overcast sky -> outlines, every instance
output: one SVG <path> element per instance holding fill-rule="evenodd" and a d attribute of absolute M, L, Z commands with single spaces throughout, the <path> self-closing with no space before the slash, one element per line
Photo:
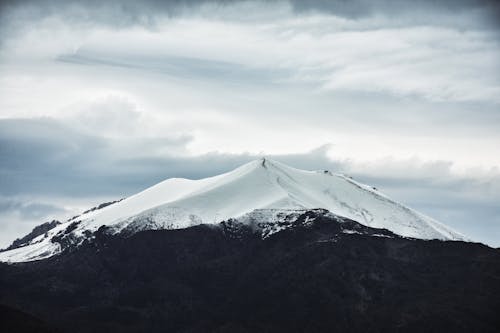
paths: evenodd
<path fill-rule="evenodd" d="M 127 196 L 169 177 L 199 178 L 214 175 L 264 155 L 305 169 L 331 169 L 375 186 L 388 195 L 452 227 L 475 240 L 500 247 L 500 6 L 493 1 L 400 1 L 382 0 L 328 1 L 324 0 L 294 1 L 77 1 L 40 0 L 36 1 L 0 1 L 0 248 L 29 231 L 33 226 L 53 218 L 63 219 L 101 202 Z"/>

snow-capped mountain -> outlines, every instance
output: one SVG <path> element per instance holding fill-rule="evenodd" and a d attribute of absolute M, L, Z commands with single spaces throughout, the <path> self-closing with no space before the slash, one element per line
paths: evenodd
<path fill-rule="evenodd" d="M 424 239 L 464 240 L 463 236 L 438 222 L 387 197 L 372 187 L 359 183 L 344 175 L 336 174 L 326 170 L 316 171 L 299 170 L 269 159 L 259 159 L 246 164 L 230 172 L 213 177 L 197 180 L 176 178 L 168 179 L 137 194 L 103 208 L 92 210 L 57 226 L 31 240 L 23 246 L 0 253 L 0 261 L 13 262 L 31 261 L 49 257 L 60 252 L 68 245 L 77 245 L 90 238 L 100 227 L 106 226 L 110 233 L 133 233 L 144 230 L 167 229 L 179 229 L 201 224 L 216 224 L 229 219 L 236 219 L 242 223 L 250 223 L 260 218 L 279 222 L 280 216 L 288 216 L 290 212 L 321 208 L 336 216 L 347 218 L 373 228 L 387 229 L 400 236 Z"/>

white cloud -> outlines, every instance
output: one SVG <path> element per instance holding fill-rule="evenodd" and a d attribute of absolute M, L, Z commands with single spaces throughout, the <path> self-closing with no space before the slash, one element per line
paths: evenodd
<path fill-rule="evenodd" d="M 19 37 L 9 40 L 2 50 L 3 59 L 15 62 L 32 59 L 54 59 L 62 55 L 77 55 L 104 62 L 112 61 L 126 65 L 140 64 L 152 70 L 171 59 L 167 57 L 184 57 L 231 63 L 264 70 L 285 69 L 290 72 L 288 79 L 311 82 L 323 89 L 374 92 L 414 96 L 441 101 L 485 101 L 500 102 L 500 80 L 496 74 L 500 68 L 498 34 L 494 31 L 476 28 L 464 29 L 459 26 L 422 23 L 400 27 L 387 18 L 348 19 L 319 13 L 296 14 L 285 3 L 268 7 L 258 3 L 245 3 L 231 6 L 204 6 L 185 15 L 158 19 L 154 28 L 132 26 L 121 29 L 76 25 L 60 16 L 51 16 L 35 24 Z M 463 17 L 464 21 L 477 19 L 472 11 L 470 17 Z M 249 9 L 251 13 L 267 13 L 262 15 L 247 16 Z"/>

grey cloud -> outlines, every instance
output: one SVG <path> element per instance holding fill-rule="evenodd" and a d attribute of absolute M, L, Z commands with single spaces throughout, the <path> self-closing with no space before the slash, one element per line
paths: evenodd
<path fill-rule="evenodd" d="M 154 154 L 159 150 L 171 147 L 173 151 L 189 142 L 189 137 L 171 138 L 144 138 L 136 140 L 129 139 L 118 141 L 88 134 L 83 134 L 53 119 L 6 119 L 0 120 L 0 173 L 0 194 L 11 195 L 18 193 L 30 194 L 39 193 L 65 194 L 79 196 L 91 193 L 105 193 L 129 192 L 131 187 L 135 189 L 140 186 L 134 178 L 133 174 L 143 172 L 134 168 L 127 169 L 126 159 L 131 155 Z M 109 182 L 115 182 L 113 187 L 108 186 Z M 132 178 L 125 178 L 129 174 Z"/>
<path fill-rule="evenodd" d="M 413 12 L 415 17 L 421 15 L 423 10 L 429 14 L 438 11 L 445 11 L 451 14 L 456 14 L 465 11 L 471 11 L 481 9 L 488 13 L 488 17 L 492 23 L 498 18 L 499 12 L 499 6 L 497 1 L 491 0 L 475 1 L 477 0 L 447 0 L 437 1 L 433 0 L 413 1 L 381 0 L 372 1 L 370 0 L 362 0 L 348 1 L 336 0 L 332 1 L 328 0 L 290 0 L 296 10 L 301 11 L 313 10 L 330 12 L 340 16 L 355 18 L 364 17 L 382 13 L 393 15 L 398 15 L 404 12 L 408 13 Z"/>
<path fill-rule="evenodd" d="M 39 1 L 29 0 L 2 0 L 0 4 L 0 47 L 6 39 L 16 36 L 26 31 L 41 21 L 51 17 L 61 17 L 66 21 L 76 26 L 87 27 L 98 25 L 119 28 L 139 25 L 151 28 L 155 26 L 158 16 L 171 16 L 178 7 L 200 2 L 198 1 L 181 0 L 163 1 L 101 1 L 91 0 L 83 2 L 77 1 L 43 0 Z"/>
<path fill-rule="evenodd" d="M 242 84 L 246 85 L 265 84 L 272 84 L 273 81 L 283 80 L 291 75 L 289 70 L 281 69 L 263 69 L 251 68 L 242 64 L 192 57 L 173 56 L 168 54 L 140 55 L 109 54 L 103 55 L 95 54 L 91 51 L 85 50 L 79 50 L 72 54 L 61 55 L 56 60 L 60 62 L 88 66 L 108 66 L 125 69 L 132 69 L 161 74 L 186 79 L 205 79 L 221 83 Z"/>
<path fill-rule="evenodd" d="M 289 2 L 296 11 L 307 11 L 312 10 L 330 12 L 340 16 L 356 18 L 371 15 L 383 11 L 394 13 L 405 11 L 413 11 L 420 8 L 425 8 L 437 10 L 444 10 L 454 13 L 473 10 L 480 8 L 488 8 L 493 14 L 498 8 L 498 2 L 493 0 L 443 0 L 439 1 L 431 0 L 416 1 L 376 0 L 355 0 L 351 1 L 339 0 L 295 0 L 283 1 L 278 0 L 274 1 L 254 1 L 263 3 L 278 2 Z M 131 0 L 116 0 L 108 1 L 86 0 L 84 6 L 90 8 L 102 9 L 106 8 L 115 10 L 115 15 L 122 14 L 122 22 L 126 23 L 144 20 L 144 15 L 159 13 L 174 14 L 183 8 L 206 4 L 230 5 L 235 3 L 250 2 L 246 0 L 144 0 L 139 2 Z M 7 10 L 22 6 L 31 6 L 42 9 L 46 13 L 56 11 L 65 5 L 69 7 L 77 5 L 82 5 L 82 1 L 46 0 L 2 0 L 0 4 L 0 8 Z"/>
<path fill-rule="evenodd" d="M 65 213 L 65 209 L 64 209 L 59 206 L 48 203 L 40 202 L 33 202 L 27 201 L 20 199 L 12 198 L 0 197 L 0 210 L 1 214 L 9 216 L 16 215 L 22 219 L 31 220 L 40 220 L 45 219 L 47 215 L 60 215 Z"/>
<path fill-rule="evenodd" d="M 28 23 L 56 15 L 63 15 L 65 19 L 79 25 L 92 25 L 96 24 L 118 28 L 135 25 L 139 25 L 154 28 L 159 18 L 182 15 L 203 5 L 210 5 L 220 8 L 250 2 L 237 0 L 145 0 L 141 1 L 125 0 L 100 1 L 94 0 L 88 0 L 84 2 L 75 0 L 2 0 L 0 4 L 0 18 L 7 33 L 15 33 Z M 290 4 L 297 13 L 314 11 L 323 12 L 350 19 L 359 19 L 381 15 L 387 16 L 397 20 L 402 17 L 406 22 L 415 24 L 424 22 L 445 23 L 442 19 L 443 14 L 449 17 L 466 13 L 475 13 L 479 15 L 474 25 L 498 28 L 500 20 L 500 6 L 498 2 L 493 0 L 462 0 L 458 1 L 448 0 L 439 1 L 427 0 L 423 1 L 367 0 L 346 1 L 342 0 L 298 0 L 280 1 L 253 1 L 265 10 L 265 6 L 271 4 Z M 246 15 L 240 15 L 242 19 Z M 460 22 L 451 20 L 455 23 Z"/>

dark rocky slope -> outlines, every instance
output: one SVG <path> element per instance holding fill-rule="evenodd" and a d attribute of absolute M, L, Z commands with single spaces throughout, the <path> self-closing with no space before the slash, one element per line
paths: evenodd
<path fill-rule="evenodd" d="M 13 243 L 5 249 L 0 251 L 5 251 L 15 249 L 24 246 L 37 237 L 43 234 L 52 229 L 58 225 L 62 223 L 61 222 L 56 220 L 51 220 L 53 221 L 42 223 L 43 224 L 37 226 L 29 233 L 23 237 L 17 239 L 13 241 Z"/>
<path fill-rule="evenodd" d="M 392 332 L 399 331 L 430 332 L 441 331 L 494 332 L 500 329 L 500 251 L 475 243 L 411 240 L 399 237 L 387 231 L 365 227 L 353 221 L 343 221 L 316 212 L 307 212 L 289 228 L 263 239 L 261 233 L 232 221 L 216 226 L 198 226 L 180 230 L 143 231 L 127 237 L 108 235 L 103 227 L 97 234 L 95 239 L 76 249 L 43 261 L 11 265 L 0 264 L 0 302 L 35 315 L 66 332 L 208 332 Z M 313 223 L 303 224 L 306 215 L 317 218 Z"/>

